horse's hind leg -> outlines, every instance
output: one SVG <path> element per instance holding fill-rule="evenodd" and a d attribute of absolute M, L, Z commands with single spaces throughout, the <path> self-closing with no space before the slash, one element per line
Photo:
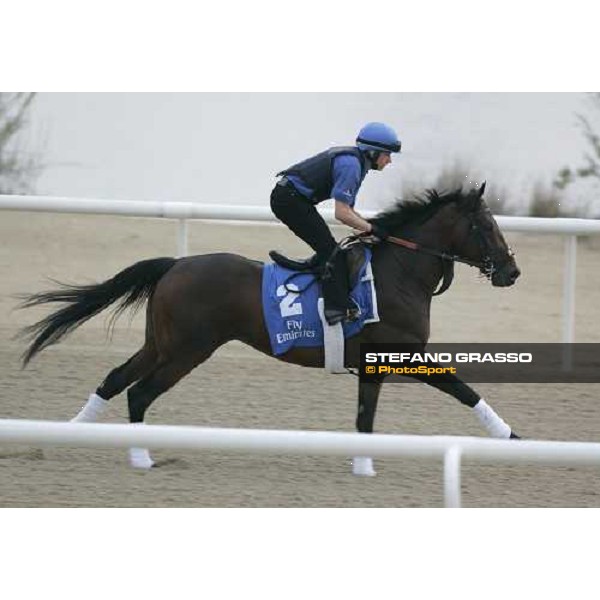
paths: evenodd
<path fill-rule="evenodd" d="M 358 412 L 355 426 L 359 433 L 372 433 L 379 394 L 381 389 L 381 382 L 359 382 Z M 376 475 L 371 457 L 361 456 L 352 458 L 352 471 L 354 475 L 372 477 Z"/>
<path fill-rule="evenodd" d="M 121 392 L 133 383 L 152 370 L 156 362 L 156 353 L 152 345 L 146 344 L 143 348 L 121 365 L 112 370 L 98 388 L 89 397 L 86 403 L 72 420 L 72 422 L 95 422 L 106 408 L 109 400 Z"/>
<path fill-rule="evenodd" d="M 176 356 L 161 364 L 154 370 L 128 389 L 128 403 L 130 422 L 135 425 L 143 424 L 145 413 L 156 398 L 167 391 L 199 364 L 204 361 L 212 354 L 219 344 L 217 344 L 210 348 L 200 351 L 186 353 L 181 351 Z M 133 467 L 146 469 L 151 468 L 154 464 L 147 449 L 143 448 L 130 448 L 130 463 Z"/>

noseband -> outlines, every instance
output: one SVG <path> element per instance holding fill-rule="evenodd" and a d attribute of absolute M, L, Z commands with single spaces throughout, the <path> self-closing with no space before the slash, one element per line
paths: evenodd
<path fill-rule="evenodd" d="M 479 262 L 467 261 L 463 259 L 458 261 L 479 268 L 481 272 L 486 278 L 490 279 L 495 272 L 502 270 L 515 254 L 509 246 L 506 256 L 499 256 L 504 253 L 495 252 L 491 247 L 487 239 L 482 230 L 481 217 L 484 214 L 492 214 L 488 207 L 484 209 L 471 211 L 467 214 L 470 224 L 469 234 L 475 235 L 479 245 L 483 259 Z"/>

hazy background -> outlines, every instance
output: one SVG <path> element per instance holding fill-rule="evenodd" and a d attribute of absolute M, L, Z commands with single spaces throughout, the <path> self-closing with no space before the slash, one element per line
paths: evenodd
<path fill-rule="evenodd" d="M 397 129 L 403 144 L 403 153 L 386 172 L 368 177 L 359 196 L 359 207 L 378 208 L 402 193 L 402 186 L 429 186 L 442 169 L 458 161 L 469 168 L 474 179 L 484 178 L 504 191 L 516 205 L 525 201 L 535 182 L 549 184 L 558 170 L 565 165 L 578 166 L 587 147 L 576 125 L 575 112 L 586 112 L 587 100 L 582 93 L 158 93 L 40 93 L 34 103 L 29 137 L 47 165 L 37 184 L 37 194 L 104 198 L 182 200 L 211 203 L 266 204 L 277 170 L 333 144 L 352 144 L 359 128 L 370 120 L 386 121 Z M 593 200 L 592 193 L 580 184 L 568 189 L 567 198 Z"/>

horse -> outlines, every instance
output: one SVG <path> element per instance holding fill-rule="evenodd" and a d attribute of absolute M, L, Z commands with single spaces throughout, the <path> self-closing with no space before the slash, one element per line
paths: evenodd
<path fill-rule="evenodd" d="M 56 302 L 65 306 L 20 331 L 32 342 L 22 355 L 23 367 L 42 350 L 56 343 L 78 326 L 112 305 L 115 319 L 128 308 L 136 310 L 147 301 L 144 345 L 124 363 L 111 370 L 72 421 L 96 421 L 111 399 L 126 389 L 130 423 L 142 424 L 148 407 L 160 396 L 229 341 L 238 340 L 269 356 L 273 355 L 262 309 L 261 278 L 264 263 L 229 253 L 216 253 L 178 258 L 165 257 L 143 260 L 128 267 L 102 283 L 70 286 L 59 283 L 60 289 L 23 296 L 22 308 Z M 430 189 L 406 202 L 399 201 L 371 220 L 391 234 L 387 240 L 376 243 L 371 236 L 372 262 L 380 321 L 364 326 L 361 332 L 345 341 L 345 366 L 350 368 L 359 366 L 361 343 L 396 343 L 425 346 L 430 336 L 430 307 L 433 296 L 444 291 L 452 281 L 454 262 L 462 262 L 477 268 L 496 287 L 512 286 L 520 275 L 515 259 L 483 197 L 485 186 L 484 182 L 479 188 L 438 192 Z M 474 390 L 453 374 L 447 373 L 433 379 L 417 373 L 411 376 L 448 394 L 472 409 L 483 426 L 493 437 L 518 438 L 516 434 Z M 368 434 L 373 432 L 379 394 L 384 378 L 358 383 L 358 409 L 355 426 L 359 433 Z M 324 348 L 295 348 L 276 359 L 310 368 L 324 368 Z M 131 466 L 147 469 L 155 465 L 146 449 L 132 448 L 130 452 Z M 371 476 L 375 473 L 370 457 L 354 457 L 353 474 Z"/>

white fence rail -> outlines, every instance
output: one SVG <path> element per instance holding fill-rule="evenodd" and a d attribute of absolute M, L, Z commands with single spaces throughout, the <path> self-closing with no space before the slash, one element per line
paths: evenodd
<path fill-rule="evenodd" d="M 95 424 L 16 420 L 0 420 L 0 442 L 44 446 L 115 448 L 139 447 L 186 450 L 224 451 L 263 454 L 353 456 L 430 458 L 444 461 L 444 502 L 446 507 L 461 507 L 461 467 L 463 461 L 491 464 L 502 463 L 517 463 L 567 466 L 600 465 L 600 443 L 498 440 L 478 438 L 443 436 L 419 436 L 303 431 L 252 430 L 148 425 L 142 427 L 120 424 Z"/>
<path fill-rule="evenodd" d="M 179 221 L 177 237 L 177 256 L 184 256 L 188 254 L 188 236 L 187 221 L 191 219 L 277 222 L 269 207 L 265 206 L 260 207 L 205 204 L 189 202 L 113 200 L 17 195 L 0 195 L 0 210 L 51 212 L 162 218 L 175 219 Z M 600 235 L 600 221 L 587 219 L 543 218 L 499 216 L 497 220 L 502 230 L 506 231 L 557 234 L 566 236 L 565 243 L 565 260 L 563 281 L 562 334 L 561 339 L 562 343 L 573 343 L 575 339 L 575 296 L 577 235 Z M 328 222 L 335 223 L 332 211 L 321 211 Z M 374 216 L 374 211 L 360 211 L 367 217 Z"/>

